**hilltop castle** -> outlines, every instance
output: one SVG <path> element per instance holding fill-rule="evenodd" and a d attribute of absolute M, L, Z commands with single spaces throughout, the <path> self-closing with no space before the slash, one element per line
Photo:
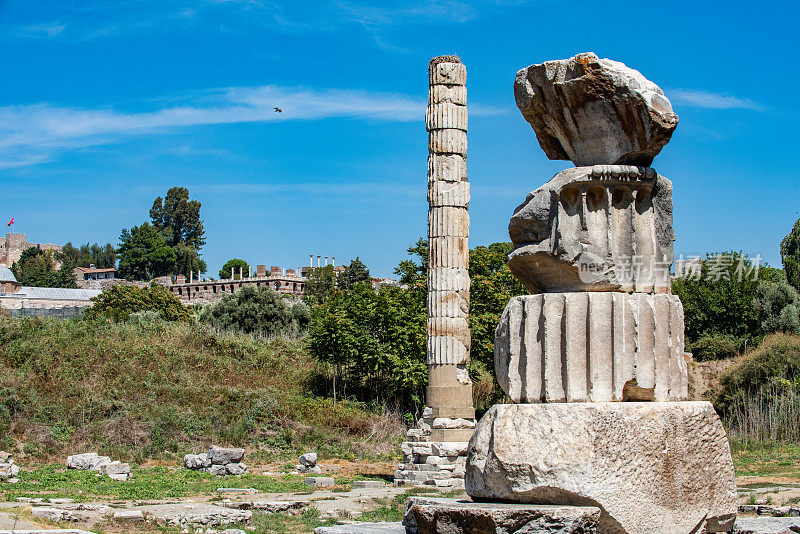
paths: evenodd
<path fill-rule="evenodd" d="M 0 237 L 0 264 L 10 268 L 13 263 L 19 260 L 23 251 L 28 248 L 37 247 L 42 250 L 62 251 L 62 245 L 31 243 L 26 241 L 26 235 L 23 233 L 7 233 L 5 237 Z"/>

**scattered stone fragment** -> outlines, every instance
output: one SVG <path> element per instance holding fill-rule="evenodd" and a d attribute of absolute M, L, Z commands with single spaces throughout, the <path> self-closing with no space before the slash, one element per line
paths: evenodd
<path fill-rule="evenodd" d="M 122 510 L 114 512 L 113 516 L 114 520 L 121 521 L 136 522 L 140 522 L 144 521 L 144 513 L 140 510 Z"/>
<path fill-rule="evenodd" d="M 800 532 L 800 518 L 788 517 L 740 517 L 736 521 L 732 534 L 796 534 Z"/>
<path fill-rule="evenodd" d="M 98 469 L 103 464 L 112 462 L 110 458 L 106 456 L 101 456 L 95 452 L 90 452 L 69 456 L 67 459 L 66 464 L 68 468 L 72 469 L 83 470 Z"/>
<path fill-rule="evenodd" d="M 186 468 L 195 470 L 212 467 L 211 461 L 208 457 L 208 453 L 202 453 L 200 454 L 188 454 L 184 456 L 183 460 L 183 464 Z"/>
<path fill-rule="evenodd" d="M 307 467 L 312 467 L 316 465 L 318 457 L 317 453 L 313 452 L 309 452 L 300 456 L 299 463 Z"/>
<path fill-rule="evenodd" d="M 56 522 L 67 521 L 74 522 L 80 519 L 79 515 L 71 511 L 53 507 L 35 507 L 30 510 L 33 516 L 52 522 Z"/>
<path fill-rule="evenodd" d="M 4 463 L 0 463 L 0 480 L 10 481 L 18 476 L 20 470 L 19 466 L 15 465 L 12 459 L 12 462 Z"/>
<path fill-rule="evenodd" d="M 30 503 L 41 503 L 43 502 L 43 498 L 20 497 L 19 497 L 17 497 L 15 502 Z"/>
<path fill-rule="evenodd" d="M 306 477 L 305 480 L 305 484 L 312 487 L 329 487 L 334 485 L 334 477 Z"/>
<path fill-rule="evenodd" d="M 243 530 L 239 529 L 226 529 L 222 531 L 222 534 L 245 534 L 247 533 Z"/>
<path fill-rule="evenodd" d="M 206 469 L 210 474 L 220 476 L 228 475 L 228 471 L 225 465 L 213 465 Z"/>
<path fill-rule="evenodd" d="M 229 463 L 225 465 L 228 474 L 235 475 L 241 475 L 245 473 L 247 469 L 246 464 L 242 463 Z"/>
<path fill-rule="evenodd" d="M 74 499 L 68 498 L 52 498 L 48 499 L 49 503 L 54 504 L 71 504 L 75 502 Z"/>
<path fill-rule="evenodd" d="M 269 514 L 281 512 L 288 512 L 296 510 L 300 510 L 310 505 L 310 500 L 293 500 L 289 501 L 257 501 L 227 502 L 223 504 L 223 507 L 241 510 L 254 510 Z"/>
<path fill-rule="evenodd" d="M 207 455 L 212 464 L 219 465 L 226 465 L 232 463 L 237 463 L 241 461 L 245 453 L 245 450 L 241 448 L 225 448 L 211 445 L 208 450 Z"/>
<path fill-rule="evenodd" d="M 385 482 L 378 480 L 358 480 L 353 482 L 353 488 L 380 488 L 385 487 Z"/>
<path fill-rule="evenodd" d="M 517 106 L 533 128 L 541 147 L 550 159 L 572 160 L 576 166 L 606 164 L 650 165 L 654 158 L 669 141 L 678 123 L 678 117 L 661 89 L 638 72 L 617 61 L 598 58 L 594 53 L 583 53 L 564 60 L 549 61 L 524 68 L 517 73 L 514 88 Z"/>
<path fill-rule="evenodd" d="M 194 513 L 190 511 L 183 511 L 153 518 L 154 522 L 164 526 L 168 526 L 194 529 L 198 527 L 210 528 L 216 526 L 244 523 L 248 522 L 252 516 L 252 511 L 248 510 L 240 510 L 215 506 L 212 511 Z"/>
<path fill-rule="evenodd" d="M 400 522 L 379 522 L 377 523 L 356 523 L 325 527 L 317 527 L 314 531 L 315 534 L 405 534 L 406 530 Z"/>
<path fill-rule="evenodd" d="M 254 488 L 217 488 L 217 493 L 228 494 L 253 494 L 258 493 L 258 490 Z"/>

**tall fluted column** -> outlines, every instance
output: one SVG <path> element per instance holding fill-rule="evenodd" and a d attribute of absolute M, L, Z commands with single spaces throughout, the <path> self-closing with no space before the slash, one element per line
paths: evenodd
<path fill-rule="evenodd" d="M 467 320 L 469 308 L 468 240 L 469 228 L 468 208 L 470 197 L 466 159 L 467 137 L 466 67 L 454 56 L 441 56 L 431 60 L 429 68 L 429 97 L 426 115 L 426 127 L 429 133 L 428 177 L 428 199 L 429 203 L 428 226 L 429 251 L 428 282 L 427 362 L 429 367 L 429 384 L 426 392 L 430 420 L 449 419 L 431 427 L 432 441 L 467 441 L 473 430 L 457 423 L 461 419 L 473 420 L 472 387 L 467 371 L 470 346 L 470 333 Z M 446 425 L 454 428 L 437 428 Z"/>
<path fill-rule="evenodd" d="M 429 66 L 429 97 L 426 115 L 426 128 L 429 134 L 428 179 L 428 236 L 429 244 L 427 313 L 427 360 L 429 371 L 429 382 L 426 394 L 427 405 L 417 426 L 408 432 L 409 441 L 403 444 L 404 462 L 395 473 L 395 484 L 424 484 L 442 487 L 462 487 L 467 444 L 475 428 L 472 388 L 467 369 L 470 347 L 470 334 L 468 322 L 470 280 L 468 271 L 469 249 L 468 245 L 469 223 L 468 207 L 470 195 L 466 167 L 467 130 L 466 84 L 466 68 L 457 57 L 441 56 L 432 59 Z"/>

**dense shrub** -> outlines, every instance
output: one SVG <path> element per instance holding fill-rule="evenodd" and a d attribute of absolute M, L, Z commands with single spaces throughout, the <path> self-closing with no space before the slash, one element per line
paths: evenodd
<path fill-rule="evenodd" d="M 142 288 L 134 286 L 115 285 L 104 291 L 99 296 L 91 298 L 94 304 L 86 310 L 85 317 L 91 319 L 106 317 L 118 321 L 127 320 L 131 314 L 148 311 L 158 313 L 162 319 L 169 321 L 188 321 L 190 317 L 188 310 L 180 301 L 180 300 L 163 286 L 154 283 L 147 287 Z"/>
<path fill-rule="evenodd" d="M 797 441 L 800 437 L 800 362 L 800 336 L 782 333 L 768 335 L 758 347 L 750 351 L 723 375 L 721 382 L 722 389 L 716 404 L 725 419 L 731 433 L 746 440 L 767 441 Z"/>
<path fill-rule="evenodd" d="M 272 289 L 265 286 L 257 287 L 250 285 L 246 285 L 234 293 L 225 295 L 217 304 L 206 307 L 201 314 L 201 319 L 222 330 L 267 336 L 275 336 L 283 334 L 293 333 L 297 330 L 293 326 L 293 315 L 287 302 L 283 299 Z"/>
<path fill-rule="evenodd" d="M 724 334 L 708 334 L 701 337 L 687 346 L 688 350 L 693 354 L 694 359 L 700 361 L 717 360 L 721 359 L 732 358 L 738 355 L 743 344 L 743 341 L 733 336 Z"/>
<path fill-rule="evenodd" d="M 758 395 L 759 388 L 766 386 L 800 382 L 800 336 L 782 333 L 776 333 L 765 337 L 761 344 L 749 351 L 745 356 L 725 373 L 721 379 L 722 391 L 718 400 L 718 406 L 724 411 L 736 398 L 745 399 Z"/>

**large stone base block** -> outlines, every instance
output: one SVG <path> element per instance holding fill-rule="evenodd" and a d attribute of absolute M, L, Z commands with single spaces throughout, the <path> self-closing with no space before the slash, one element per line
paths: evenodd
<path fill-rule="evenodd" d="M 731 531 L 737 510 L 735 478 L 727 436 L 711 404 L 703 402 L 570 403 L 495 405 L 480 420 L 469 446 L 465 480 L 467 493 L 475 500 L 561 505 L 598 506 L 602 512 L 597 531 L 601 534 L 681 534 Z"/>
<path fill-rule="evenodd" d="M 408 534 L 501 534 L 524 533 L 594 534 L 600 517 L 600 509 L 593 507 L 524 505 L 505 503 L 479 503 L 462 500 L 416 497 L 411 497 L 407 502 L 403 523 Z"/>

